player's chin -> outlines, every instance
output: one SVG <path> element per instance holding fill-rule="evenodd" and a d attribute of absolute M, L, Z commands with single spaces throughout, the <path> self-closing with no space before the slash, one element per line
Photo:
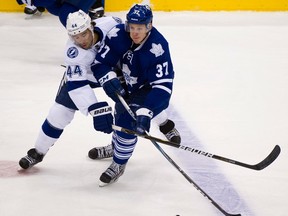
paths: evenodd
<path fill-rule="evenodd" d="M 81 44 L 81 48 L 82 48 L 86 50 L 90 48 L 87 44 L 83 44 L 82 46 Z"/>
<path fill-rule="evenodd" d="M 133 42 L 136 44 L 140 44 L 142 41 L 142 39 L 140 38 L 132 38 Z"/>

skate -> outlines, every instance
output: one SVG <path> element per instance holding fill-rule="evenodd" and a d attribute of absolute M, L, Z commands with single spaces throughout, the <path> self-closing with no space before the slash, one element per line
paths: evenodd
<path fill-rule="evenodd" d="M 24 9 L 24 13 L 28 15 L 34 15 L 37 11 L 37 7 L 36 7 L 33 5 L 26 5 Z"/>
<path fill-rule="evenodd" d="M 44 155 L 37 152 L 35 148 L 33 148 L 28 151 L 26 156 L 20 159 L 19 164 L 21 168 L 26 169 L 33 167 L 35 165 L 43 160 Z"/>
<path fill-rule="evenodd" d="M 24 9 L 24 12 L 26 15 L 25 19 L 30 19 L 36 17 L 40 17 L 45 10 L 45 8 L 41 7 L 36 7 L 33 5 L 26 5 Z"/>
<path fill-rule="evenodd" d="M 99 18 L 104 16 L 104 8 L 102 7 L 98 7 L 96 8 L 91 8 L 89 11 L 89 15 L 93 21 L 94 18 L 95 19 Z"/>
<path fill-rule="evenodd" d="M 116 182 L 119 178 L 124 172 L 125 170 L 126 164 L 121 165 L 116 163 L 113 161 L 111 165 L 108 168 L 100 177 L 100 179 L 99 186 L 102 187 L 112 183 Z"/>
<path fill-rule="evenodd" d="M 109 158 L 113 157 L 113 145 L 111 144 L 106 146 L 100 147 L 96 147 L 92 149 L 88 152 L 88 157 L 94 160 L 96 159 L 100 160 L 99 159 Z"/>
<path fill-rule="evenodd" d="M 178 131 L 175 127 L 175 126 L 174 122 L 168 119 L 165 123 L 159 126 L 160 131 L 164 134 L 166 138 L 170 141 L 180 145 L 181 141 L 181 137 L 179 132 Z"/>

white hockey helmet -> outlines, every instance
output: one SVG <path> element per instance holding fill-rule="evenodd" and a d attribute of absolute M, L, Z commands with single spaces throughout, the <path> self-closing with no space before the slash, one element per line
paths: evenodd
<path fill-rule="evenodd" d="M 81 10 L 78 11 L 73 13 L 71 13 L 69 14 L 67 20 L 66 28 L 68 32 L 68 35 L 73 36 L 81 33 L 88 29 L 90 29 L 92 33 L 93 31 L 91 23 L 91 19 L 90 16 Z"/>

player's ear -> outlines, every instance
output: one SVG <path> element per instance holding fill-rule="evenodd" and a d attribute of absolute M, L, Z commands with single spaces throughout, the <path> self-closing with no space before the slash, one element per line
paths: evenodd
<path fill-rule="evenodd" d="M 152 28 L 152 23 L 148 23 L 150 24 L 147 24 L 147 29 L 149 32 Z"/>

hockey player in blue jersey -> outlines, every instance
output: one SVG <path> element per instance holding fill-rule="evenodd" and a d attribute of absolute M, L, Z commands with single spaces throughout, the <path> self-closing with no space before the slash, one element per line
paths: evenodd
<path fill-rule="evenodd" d="M 30 11 L 29 9 L 29 14 L 37 12 L 37 8 L 46 9 L 50 13 L 59 17 L 60 22 L 62 23 L 65 28 L 66 24 L 66 21 L 69 14 L 77 11 L 81 9 L 83 11 L 87 13 L 88 13 L 89 9 L 91 11 L 91 15 L 94 16 L 93 13 L 99 17 L 104 15 L 104 8 L 99 5 L 103 4 L 102 0 L 16 0 L 18 4 L 22 5 L 23 4 L 27 5 L 25 6 L 31 9 Z M 98 8 L 98 4 L 99 6 L 101 8 Z"/>
<path fill-rule="evenodd" d="M 151 120 L 168 107 L 172 91 L 174 75 L 173 65 L 171 59 L 168 43 L 164 37 L 152 24 L 153 15 L 149 6 L 136 4 L 128 11 L 126 24 L 120 24 L 113 28 L 107 35 L 104 46 L 100 49 L 96 57 L 92 70 L 95 76 L 105 91 L 107 95 L 115 101 L 115 124 L 126 128 L 133 129 L 140 133 L 144 133 L 150 129 L 150 124 Z M 115 182 L 124 172 L 127 162 L 132 155 L 137 141 L 136 136 L 117 131 L 113 133 L 112 140 L 114 147 L 113 162 L 101 176 L 99 185 L 102 186 Z M 119 94 L 124 97 L 132 110 L 136 115 L 136 122 L 125 109 L 116 95 Z M 124 89 L 112 68 L 119 64 L 122 71 L 126 84 Z M 180 136 L 174 125 L 170 128 L 180 143 Z"/>
<path fill-rule="evenodd" d="M 27 156 L 20 159 L 19 164 L 23 169 L 27 169 L 42 161 L 44 157 L 50 148 L 59 138 L 63 132 L 64 128 L 73 120 L 76 111 L 79 110 L 82 114 L 86 115 L 90 114 L 93 118 L 93 125 L 96 131 L 100 131 L 106 133 L 112 133 L 112 125 L 113 120 L 112 109 L 106 102 L 99 102 L 93 90 L 96 87 L 100 87 L 91 70 L 90 66 L 94 59 L 98 49 L 101 45 L 108 31 L 121 21 L 120 19 L 111 17 L 104 17 L 97 19 L 97 23 L 95 26 L 91 25 L 91 18 L 86 14 L 82 10 L 69 14 L 66 27 L 69 37 L 65 51 L 65 62 L 66 70 L 62 81 L 56 96 L 55 102 L 50 109 L 49 113 L 42 126 L 33 148 L 28 151 Z"/>

